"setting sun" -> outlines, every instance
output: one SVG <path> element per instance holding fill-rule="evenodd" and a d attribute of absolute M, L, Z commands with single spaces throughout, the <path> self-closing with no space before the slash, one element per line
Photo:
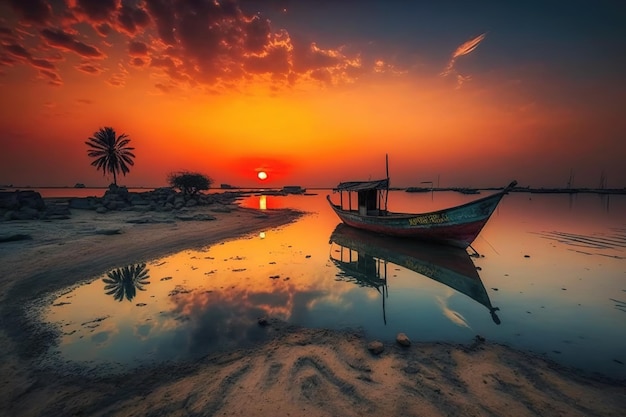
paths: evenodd
<path fill-rule="evenodd" d="M 268 176 L 266 172 L 264 171 L 259 171 L 257 175 L 260 180 L 264 180 L 267 179 Z"/>

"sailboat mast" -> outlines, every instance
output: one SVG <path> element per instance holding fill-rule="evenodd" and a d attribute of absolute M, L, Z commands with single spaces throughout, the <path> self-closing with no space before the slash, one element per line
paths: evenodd
<path fill-rule="evenodd" d="M 385 213 L 387 213 L 387 205 L 389 189 L 389 169 L 388 158 L 388 154 L 386 154 L 386 173 L 387 185 L 387 189 L 385 195 Z"/>

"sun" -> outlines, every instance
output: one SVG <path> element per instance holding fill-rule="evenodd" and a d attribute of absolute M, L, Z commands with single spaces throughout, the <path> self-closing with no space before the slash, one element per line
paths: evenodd
<path fill-rule="evenodd" d="M 260 180 L 264 180 L 267 179 L 268 176 L 266 172 L 264 171 L 259 171 L 257 175 Z"/>

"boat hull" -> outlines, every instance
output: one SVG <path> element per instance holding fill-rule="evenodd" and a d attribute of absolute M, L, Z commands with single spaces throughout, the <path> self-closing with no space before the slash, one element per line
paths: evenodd
<path fill-rule="evenodd" d="M 410 238 L 441 243 L 466 249 L 476 238 L 495 210 L 503 195 L 507 193 L 508 188 L 498 193 L 458 206 L 433 212 L 419 214 L 397 213 L 388 213 L 384 215 L 363 215 L 356 211 L 345 210 L 332 202 L 329 195 L 327 199 L 333 210 L 343 223 L 356 228 L 387 235 Z"/>

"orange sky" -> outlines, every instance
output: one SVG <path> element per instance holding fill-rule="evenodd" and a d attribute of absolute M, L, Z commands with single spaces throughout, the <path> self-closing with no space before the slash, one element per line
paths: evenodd
<path fill-rule="evenodd" d="M 597 186 L 604 170 L 610 187 L 626 187 L 626 140 L 624 63 L 601 37 L 606 31 L 589 27 L 573 52 L 567 51 L 569 28 L 547 30 L 552 21 L 538 10 L 537 30 L 525 32 L 504 9 L 490 17 L 468 18 L 446 31 L 432 22 L 432 16 L 456 23 L 444 10 L 421 10 L 419 1 L 409 10 L 391 10 L 383 17 L 370 7 L 337 6 L 330 23 L 319 10 L 292 2 L 270 1 L 259 14 L 250 1 L 213 3 L 160 0 L 34 1 L 27 11 L 20 2 L 0 1 L 0 85 L 2 89 L 0 120 L 0 184 L 43 186 L 83 184 L 105 187 L 112 179 L 91 167 L 84 141 L 100 127 L 111 126 L 119 133 L 128 133 L 136 155 L 134 168 L 117 182 L 130 186 L 162 186 L 171 171 L 190 170 L 208 174 L 216 182 L 244 186 L 281 186 L 330 187 L 341 181 L 384 177 L 385 154 L 389 154 L 392 186 L 408 186 L 439 179 L 441 186 L 500 186 L 515 178 L 523 186 L 565 186 L 573 169 L 575 186 Z M 342 16 L 354 22 L 371 25 L 371 29 L 340 24 Z M 261 169 L 268 171 L 269 179 L 261 183 L 255 175 Z M 405 20 L 410 13 L 424 20 Z M 626 37 L 609 40 L 624 45 Z"/>

